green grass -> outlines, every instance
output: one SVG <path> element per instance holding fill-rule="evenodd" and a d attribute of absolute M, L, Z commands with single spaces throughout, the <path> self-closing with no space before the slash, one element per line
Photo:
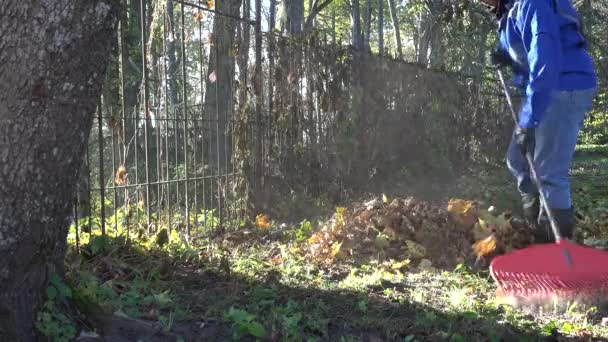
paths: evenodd
<path fill-rule="evenodd" d="M 354 341 L 531 341 L 561 338 L 582 339 L 589 338 L 608 339 L 608 329 L 600 324 L 607 308 L 573 303 L 548 303 L 541 307 L 515 307 L 494 301 L 494 283 L 486 271 L 474 272 L 463 264 L 453 270 L 420 270 L 405 266 L 397 270 L 384 267 L 372 259 L 356 267 L 347 265 L 321 266 L 301 254 L 315 226 L 306 221 L 297 226 L 285 228 L 274 222 L 269 229 L 251 229 L 248 234 L 236 232 L 217 240 L 202 239 L 189 244 L 175 232 L 164 242 L 151 236 L 133 236 L 129 243 L 123 238 L 100 238 L 95 233 L 85 236 L 80 256 L 70 252 L 66 261 L 69 286 L 77 304 L 85 312 L 101 311 L 107 314 L 118 311 L 130 317 L 155 321 L 162 330 L 184 336 L 184 340 Z M 602 147 L 580 147 L 572 169 L 574 198 L 584 216 L 601 223 L 607 206 L 608 191 L 604 185 L 608 177 L 608 151 Z M 513 183 L 503 169 L 477 178 L 475 184 L 462 183 L 445 196 L 460 192 L 506 208 L 514 205 Z M 46 320 L 46 331 L 56 331 L 62 320 Z M 193 321 L 187 332 L 175 330 Z M 47 317 L 64 317 L 47 311 Z"/>

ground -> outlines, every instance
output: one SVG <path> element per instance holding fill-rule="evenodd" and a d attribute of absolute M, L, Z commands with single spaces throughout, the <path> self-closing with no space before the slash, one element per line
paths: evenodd
<path fill-rule="evenodd" d="M 303 341 L 531 341 L 608 340 L 608 309 L 600 304 L 583 305 L 575 302 L 556 302 L 542 307 L 512 306 L 495 299 L 495 286 L 486 269 L 487 261 L 471 254 L 471 244 L 480 238 L 478 221 L 461 222 L 447 211 L 447 198 L 475 199 L 486 216 L 491 205 L 498 214 L 517 207 L 511 178 L 500 168 L 474 177 L 464 177 L 455 188 L 443 188 L 445 198 L 427 201 L 393 193 L 339 208 L 329 217 L 287 226 L 260 215 L 256 227 L 215 237 L 196 239 L 187 243 L 175 232 L 127 241 L 111 230 L 106 237 L 94 233 L 82 235 L 80 254 L 72 248 L 66 259 L 67 284 L 55 278 L 49 289 L 47 307 L 40 314 L 39 329 L 50 336 L 82 336 L 81 340 L 132 341 L 222 341 L 230 340 Z M 606 239 L 607 190 L 603 185 L 608 178 L 608 150 L 604 148 L 580 147 L 572 170 L 574 194 L 581 227 L 576 240 L 601 247 Z M 497 247 L 519 247 L 510 234 L 497 237 Z M 499 219 L 487 218 L 484 222 L 505 223 Z M 67 303 L 75 303 L 76 310 L 65 309 Z M 508 218 L 508 214 L 493 217 Z"/>

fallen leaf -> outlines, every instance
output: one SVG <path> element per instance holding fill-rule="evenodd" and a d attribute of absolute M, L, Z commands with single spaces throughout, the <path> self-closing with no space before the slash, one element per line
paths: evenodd
<path fill-rule="evenodd" d="M 291 85 L 292 84 L 296 81 L 297 77 L 293 72 L 290 72 L 288 75 L 287 79 L 288 83 L 289 84 Z"/>
<path fill-rule="evenodd" d="M 381 233 L 377 235 L 375 240 L 374 242 L 375 246 L 379 249 L 383 249 L 388 247 L 390 245 L 388 236 L 384 234 Z"/>
<path fill-rule="evenodd" d="M 476 256 L 486 256 L 492 253 L 496 248 L 496 239 L 494 235 L 495 234 L 493 234 L 482 240 L 478 241 L 473 245 L 473 249 Z"/>
<path fill-rule="evenodd" d="M 207 0 L 207 6 L 210 10 L 211 9 L 214 7 L 214 1 L 212 0 Z"/>
<path fill-rule="evenodd" d="M 200 21 L 203 19 L 203 14 L 202 10 L 199 10 L 195 13 L 194 18 L 195 20 Z"/>
<path fill-rule="evenodd" d="M 275 265 L 281 264 L 283 259 L 281 255 L 278 255 L 274 256 L 274 257 L 270 259 L 270 262 Z"/>
<path fill-rule="evenodd" d="M 400 262 L 395 262 L 391 264 L 391 269 L 398 270 L 410 264 L 410 260 L 408 259 L 406 259 Z"/>
<path fill-rule="evenodd" d="M 256 225 L 258 228 L 267 229 L 271 227 L 271 223 L 268 221 L 268 217 L 265 215 L 261 214 L 256 216 Z"/>
<path fill-rule="evenodd" d="M 409 258 L 413 258 L 415 259 L 424 257 L 426 254 L 426 248 L 418 243 L 411 240 L 406 240 L 405 243 L 405 256 L 406 254 Z"/>
<path fill-rule="evenodd" d="M 397 233 L 394 228 L 393 229 L 390 225 L 383 230 L 383 233 L 387 235 L 390 241 L 394 241 L 398 239 L 398 237 Z"/>
<path fill-rule="evenodd" d="M 489 233 L 508 231 L 512 228 L 509 220 L 505 217 L 505 213 L 495 216 L 486 210 L 478 210 L 477 217 L 478 215 L 478 221 L 482 229 Z"/>
<path fill-rule="evenodd" d="M 466 226 L 473 226 L 477 219 L 475 206 L 473 202 L 461 199 L 450 199 L 448 203 L 448 211 L 454 216 L 457 221 Z"/>
<path fill-rule="evenodd" d="M 216 81 L 216 74 L 215 69 L 209 76 L 209 80 L 212 84 L 213 83 Z"/>
<path fill-rule="evenodd" d="M 422 270 L 433 270 L 432 263 L 429 259 L 422 259 L 419 263 L 418 268 Z"/>
<path fill-rule="evenodd" d="M 126 183 L 127 177 L 128 175 L 125 167 L 124 166 L 120 166 L 117 170 L 115 176 L 115 184 L 118 185 L 122 185 Z"/>

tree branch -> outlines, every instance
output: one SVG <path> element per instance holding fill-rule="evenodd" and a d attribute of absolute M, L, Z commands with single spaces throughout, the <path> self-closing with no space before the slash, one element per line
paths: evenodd
<path fill-rule="evenodd" d="M 305 23 L 304 30 L 304 31 L 308 31 L 312 29 L 312 25 L 313 21 L 318 14 L 334 0 L 325 0 L 322 4 L 318 4 L 319 0 L 315 0 L 313 4 L 311 12 L 308 16 Z"/>

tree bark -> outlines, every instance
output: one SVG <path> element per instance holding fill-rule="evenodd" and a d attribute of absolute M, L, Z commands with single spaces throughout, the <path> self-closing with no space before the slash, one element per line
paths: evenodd
<path fill-rule="evenodd" d="M 402 45 L 400 36 L 399 23 L 395 5 L 394 0 L 388 0 L 390 14 L 392 19 L 396 45 L 397 51 L 397 56 L 402 59 L 403 58 L 402 49 Z"/>
<path fill-rule="evenodd" d="M 215 15 L 213 30 L 214 43 L 209 54 L 209 66 L 205 96 L 205 112 L 212 124 L 209 146 L 210 163 L 216 162 L 215 166 L 219 172 L 227 166 L 227 159 L 230 154 L 231 145 L 227 139 L 227 122 L 232 104 L 231 92 L 234 74 L 234 54 L 230 52 L 235 38 L 236 20 L 220 15 Z M 216 1 L 216 8 L 218 12 L 238 17 L 241 4 L 241 0 Z M 208 77 L 213 73 L 215 77 Z"/>
<path fill-rule="evenodd" d="M 172 106 L 178 104 L 177 95 L 178 89 L 176 80 L 177 78 L 177 71 L 176 50 L 175 41 L 177 40 L 175 31 L 174 8 L 173 0 L 166 0 L 165 8 L 167 17 L 167 31 L 169 36 L 167 40 L 168 66 L 168 76 L 167 74 L 168 82 L 168 97 Z"/>
<path fill-rule="evenodd" d="M 383 1 L 385 0 L 378 0 L 378 41 L 379 55 L 382 56 L 384 55 L 384 22 Z"/>
<path fill-rule="evenodd" d="M 268 66 L 269 73 L 268 82 L 268 112 L 270 118 L 274 118 L 274 83 L 275 61 L 275 38 L 273 34 L 276 22 L 276 8 L 277 0 L 270 0 L 270 15 L 268 23 L 268 32 L 271 33 L 267 35 L 268 43 L 267 41 L 269 65 Z M 273 132 L 274 128 L 272 124 L 273 120 L 269 119 L 267 128 L 268 142 L 267 141 L 268 148 L 268 159 L 272 158 L 275 139 Z"/>
<path fill-rule="evenodd" d="M 366 0 L 366 6 L 364 20 L 364 27 L 365 25 L 364 34 L 364 46 L 367 52 L 371 50 L 370 42 L 371 30 L 372 5 L 372 0 Z"/>
<path fill-rule="evenodd" d="M 304 4 L 303 0 L 285 0 L 285 8 L 287 15 L 287 31 L 291 35 L 302 32 L 303 26 L 303 22 Z"/>
<path fill-rule="evenodd" d="M 359 0 L 352 0 L 351 18 L 352 40 L 352 44 L 356 51 L 362 49 L 363 42 L 361 34 L 360 9 Z"/>
<path fill-rule="evenodd" d="M 262 89 L 263 85 L 262 66 L 262 35 L 261 31 L 262 17 L 262 0 L 255 0 L 256 11 L 255 12 L 256 21 L 255 28 L 255 68 L 253 82 L 255 97 L 255 107 L 257 126 L 257 135 L 255 141 L 256 147 L 255 170 L 254 174 L 256 178 L 256 191 L 259 195 L 255 200 L 255 204 L 257 208 L 263 208 L 264 203 L 262 203 L 263 196 L 260 196 L 263 192 L 265 180 L 263 172 L 263 163 L 264 159 L 262 147 L 262 141 L 265 126 L 262 119 L 263 97 L 263 93 Z"/>
<path fill-rule="evenodd" d="M 0 257 L 3 261 L 0 267 L 0 334 L 6 341 L 31 341 L 36 339 L 33 326 L 37 312 L 43 302 L 50 275 L 55 272 L 62 276 L 68 224 L 72 206 L 75 187 L 92 123 L 95 107 L 100 95 L 114 37 L 117 14 L 107 1 L 40 0 L 36 2 L 7 0 L 0 8 L 0 166 Z"/>

